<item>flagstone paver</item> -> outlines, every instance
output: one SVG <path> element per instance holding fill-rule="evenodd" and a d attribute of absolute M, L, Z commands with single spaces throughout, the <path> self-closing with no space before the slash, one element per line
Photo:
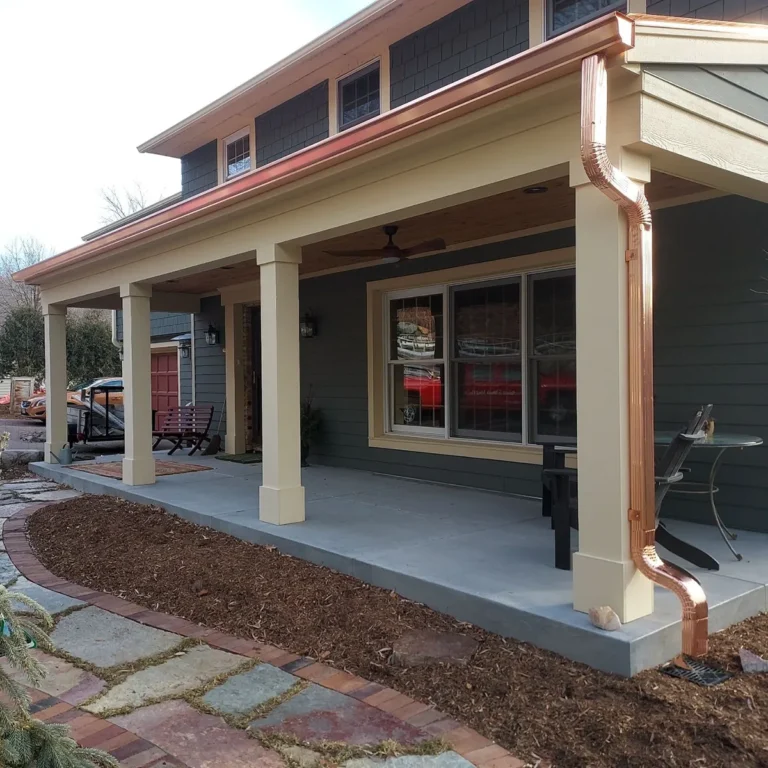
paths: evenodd
<path fill-rule="evenodd" d="M 6 519 L 13 516 L 28 505 L 28 503 L 15 499 L 8 502 L 0 503 L 0 518 Z"/>
<path fill-rule="evenodd" d="M 294 676 L 268 664 L 262 664 L 242 674 L 233 676 L 220 685 L 208 692 L 203 698 L 204 703 L 220 712 L 226 714 L 240 715 L 249 713 L 257 707 L 290 690 L 300 680 Z"/>
<path fill-rule="evenodd" d="M 472 764 L 453 751 L 449 751 L 436 755 L 413 755 L 396 757 L 384 759 L 380 758 L 358 758 L 349 760 L 342 764 L 342 768 L 472 768 Z"/>
<path fill-rule="evenodd" d="M 128 714 L 112 718 L 111 722 L 148 740 L 187 763 L 192 768 L 282 768 L 284 762 L 276 753 L 266 749 L 244 732 L 228 728 L 220 718 L 198 712 L 184 701 L 169 701 L 140 709 Z"/>
<path fill-rule="evenodd" d="M 142 625 L 94 606 L 90 606 L 62 618 L 51 636 L 55 646 L 78 658 L 102 668 L 133 662 L 171 650 L 184 639 L 179 635 Z"/>
<path fill-rule="evenodd" d="M 185 692 L 195 689 L 221 674 L 231 672 L 246 661 L 240 656 L 212 648 L 206 645 L 200 645 L 192 648 L 181 655 L 176 656 L 161 664 L 143 669 L 135 673 L 111 689 L 104 695 L 84 708 L 88 711 L 97 714 L 125 707 L 139 707 L 161 697 L 181 696 Z"/>
<path fill-rule="evenodd" d="M 0 493 L 6 496 L 10 496 L 10 492 L 20 492 L 31 493 L 58 490 L 59 486 L 56 483 L 37 480 L 22 480 L 2 484 Z"/>
<path fill-rule="evenodd" d="M 276 707 L 266 717 L 254 720 L 249 726 L 252 730 L 293 735 L 300 740 L 309 742 L 338 741 L 354 745 L 373 744 L 390 739 L 403 743 L 416 743 L 425 739 L 425 733 L 385 712 L 345 695 L 311 683 L 306 689 Z"/>
<path fill-rule="evenodd" d="M 38 602 L 47 612 L 53 615 L 74 607 L 87 605 L 82 601 L 40 586 L 20 576 L 9 589 L 10 593 L 19 592 Z M 27 610 L 23 604 L 18 604 L 16 609 L 22 612 Z"/>
<path fill-rule="evenodd" d="M 4 586 L 20 576 L 20 572 L 15 566 L 8 555 L 5 553 L 0 553 L 0 585 Z"/>
<path fill-rule="evenodd" d="M 61 501 L 81 496 L 82 494 L 73 490 L 52 490 L 43 492 L 21 491 L 17 492 L 20 498 L 35 502 L 46 501 L 52 502 L 57 501 Z"/>
<path fill-rule="evenodd" d="M 87 671 L 83 670 L 64 660 L 38 650 L 34 650 L 30 653 L 42 666 L 45 672 L 45 678 L 37 685 L 37 689 L 57 697 L 70 704 L 77 705 L 105 689 L 106 683 Z M 6 674 L 16 681 L 27 686 L 29 682 L 24 672 L 11 667 L 6 659 L 0 661 Z"/>

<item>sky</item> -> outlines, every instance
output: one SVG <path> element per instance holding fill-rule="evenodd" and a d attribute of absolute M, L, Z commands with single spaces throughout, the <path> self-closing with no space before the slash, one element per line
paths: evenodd
<path fill-rule="evenodd" d="M 138 153 L 135 147 L 247 80 L 367 5 L 369 0 L 237 0 L 208 4 L 195 0 L 69 0 L 0 0 L 0 250 L 17 237 L 35 237 L 55 253 L 79 244 L 81 236 L 101 226 L 104 213 L 100 192 L 105 187 L 129 188 L 141 184 L 151 202 L 180 190 L 180 160 Z"/>

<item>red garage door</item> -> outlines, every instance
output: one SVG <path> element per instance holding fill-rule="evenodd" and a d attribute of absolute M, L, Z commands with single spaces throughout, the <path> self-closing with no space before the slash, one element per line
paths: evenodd
<path fill-rule="evenodd" d="M 166 353 L 152 353 L 151 360 L 151 366 L 152 410 L 157 411 L 163 411 L 172 406 L 178 406 L 178 369 L 176 352 Z"/>

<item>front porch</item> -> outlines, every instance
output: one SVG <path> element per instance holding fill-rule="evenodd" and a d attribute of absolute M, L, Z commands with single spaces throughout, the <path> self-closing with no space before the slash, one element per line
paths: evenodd
<path fill-rule="evenodd" d="M 67 467 L 38 463 L 30 467 L 38 474 L 85 492 L 114 495 L 141 503 L 157 504 L 180 517 L 255 543 L 275 545 L 280 551 L 326 566 L 384 588 L 497 633 L 523 640 L 605 671 L 628 675 L 668 660 L 680 651 L 681 625 L 679 602 L 671 592 L 656 586 L 654 614 L 625 625 L 620 632 L 610 633 L 593 628 L 586 615 L 573 610 L 572 573 L 555 569 L 553 539 L 548 520 L 542 518 L 539 500 L 340 468 L 314 466 L 303 469 L 302 480 L 306 493 L 306 521 L 303 525 L 275 526 L 259 521 L 258 489 L 262 481 L 261 465 L 241 465 L 206 457 L 178 456 L 172 460 L 210 466 L 211 470 L 159 477 L 154 485 L 134 486 Z M 721 560 L 718 574 L 687 566 L 700 579 L 709 599 L 711 631 L 716 631 L 766 610 L 768 595 L 768 534 L 741 531 L 738 538 L 744 561 L 731 559 L 715 527 L 669 520 L 669 529 Z"/>

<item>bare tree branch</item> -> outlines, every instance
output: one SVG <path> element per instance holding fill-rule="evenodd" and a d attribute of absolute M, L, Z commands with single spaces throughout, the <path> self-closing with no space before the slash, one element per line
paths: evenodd
<path fill-rule="evenodd" d="M 140 183 L 136 182 L 131 188 L 117 189 L 114 185 L 100 189 L 103 205 L 102 223 L 108 224 L 119 220 L 146 207 L 150 204 L 147 198 L 147 193 Z"/>
<path fill-rule="evenodd" d="M 52 250 L 33 237 L 14 239 L 0 254 L 0 317 L 4 317 L 12 308 L 23 307 L 36 310 L 41 309 L 39 290 L 36 286 L 24 285 L 13 280 L 12 275 L 16 272 L 33 265 L 52 255 Z"/>

